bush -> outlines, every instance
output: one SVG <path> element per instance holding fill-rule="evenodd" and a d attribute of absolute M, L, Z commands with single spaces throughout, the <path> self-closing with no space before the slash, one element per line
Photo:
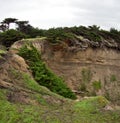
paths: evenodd
<path fill-rule="evenodd" d="M 7 47 L 8 48 L 15 42 L 23 38 L 24 38 L 28 37 L 24 34 L 18 31 L 12 29 L 1 33 L 0 34 L 0 44 L 1 44 Z"/>
<path fill-rule="evenodd" d="M 19 55 L 23 57 L 27 62 L 30 67 L 30 68 L 32 71 L 33 75 L 35 79 L 40 85 L 45 86 L 50 89 L 50 90 L 67 98 L 76 99 L 76 97 L 74 93 L 68 88 L 63 79 L 55 75 L 51 70 L 47 68 L 45 64 L 41 59 L 40 54 L 37 50 L 36 48 L 31 45 L 32 46 L 26 46 L 22 47 L 19 51 Z"/>
<path fill-rule="evenodd" d="M 71 41 L 74 37 L 75 38 L 74 34 L 70 32 L 66 32 L 63 28 L 55 28 L 57 29 L 52 28 L 48 30 L 46 34 L 47 37 L 50 42 L 54 43 L 58 43 L 62 41 L 69 40 L 70 39 Z"/>

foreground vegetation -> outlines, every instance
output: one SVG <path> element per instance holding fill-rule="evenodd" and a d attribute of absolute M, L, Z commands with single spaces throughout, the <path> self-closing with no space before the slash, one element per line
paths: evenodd
<path fill-rule="evenodd" d="M 69 100 L 65 100 L 65 99 L 53 94 L 45 88 L 42 87 L 38 85 L 35 81 L 30 79 L 30 77 L 26 74 L 22 74 L 26 77 L 23 77 L 24 83 L 26 86 L 25 90 L 31 89 L 33 93 L 29 93 L 29 97 L 31 100 L 33 99 L 38 103 L 34 104 L 30 104 L 15 102 L 11 102 L 8 98 L 8 94 L 11 93 L 10 90 L 2 89 L 0 89 L 0 122 L 3 123 L 51 123 L 119 123 L 120 121 L 120 112 L 112 110 L 114 111 L 107 110 L 109 111 L 104 110 L 104 107 L 109 103 L 105 98 L 100 96 L 96 97 L 92 97 L 87 99 L 85 99 L 79 102 L 77 102 Z M 47 96 L 47 97 L 50 96 L 53 100 L 50 101 L 45 98 L 43 98 Z M 57 103 L 51 101 L 54 101 L 54 99 L 57 99 Z M 63 101 L 60 104 L 59 101 Z"/>

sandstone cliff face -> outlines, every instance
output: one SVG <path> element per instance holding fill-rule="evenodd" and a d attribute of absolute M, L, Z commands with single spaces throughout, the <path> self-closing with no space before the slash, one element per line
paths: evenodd
<path fill-rule="evenodd" d="M 46 51 L 44 55 L 43 53 L 43 58 L 46 62 L 49 67 L 57 74 L 65 79 L 66 82 L 72 90 L 76 92 L 79 96 L 92 95 L 103 95 L 105 96 L 112 101 L 117 103 L 120 104 L 120 73 L 119 75 L 120 69 L 120 52 L 116 50 L 104 48 L 105 49 L 95 48 L 97 49 L 87 48 L 86 50 L 77 52 L 75 53 L 64 51 L 58 51 L 54 52 L 48 48 L 48 52 Z"/>
<path fill-rule="evenodd" d="M 60 46 L 54 45 L 51 44 L 46 41 L 41 42 L 35 41 L 33 43 L 36 48 L 41 51 L 43 60 L 45 61 L 48 66 L 49 67 L 58 75 L 64 78 L 66 82 L 71 89 L 76 92 L 76 93 L 79 97 L 86 96 L 99 95 L 103 95 L 105 96 L 113 102 L 120 104 L 120 73 L 119 75 L 120 69 L 120 51 L 114 49 L 103 47 L 105 48 L 92 48 L 88 47 L 83 50 L 80 50 L 76 52 L 70 51 L 69 48 L 63 48 L 63 46 L 61 50 Z"/>

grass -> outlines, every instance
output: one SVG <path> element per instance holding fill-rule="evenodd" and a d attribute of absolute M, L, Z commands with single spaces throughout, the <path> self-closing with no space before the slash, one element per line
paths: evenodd
<path fill-rule="evenodd" d="M 82 110 L 89 112 L 96 112 L 101 108 L 103 108 L 109 103 L 108 100 L 101 96 L 97 96 L 95 97 L 90 97 L 87 99 L 82 100 L 82 101 L 75 104 L 75 107 L 79 109 L 80 108 Z"/>
<path fill-rule="evenodd" d="M 62 105 L 55 106 L 57 105 L 53 105 L 51 106 L 50 104 L 44 105 L 39 105 L 37 106 L 28 104 L 10 103 L 6 98 L 6 91 L 2 90 L 0 90 L 0 123 L 119 123 L 120 121 L 120 116 L 119 114 L 120 112 L 104 111 L 101 109 L 109 103 L 105 98 L 100 96 L 98 97 L 93 97 L 86 99 L 83 100 L 79 102 L 70 101 L 65 103 L 61 106 Z"/>
<path fill-rule="evenodd" d="M 77 123 L 79 123 L 80 120 L 81 122 L 82 123 L 119 123 L 120 119 L 120 114 L 117 112 L 108 111 L 104 111 L 103 108 L 108 104 L 110 103 L 105 99 L 105 98 L 101 96 L 96 96 L 98 97 L 93 97 L 86 99 L 85 99 L 80 102 L 78 102 L 74 105 L 75 107 L 76 112 L 79 114 L 79 117 L 76 118 L 78 122 Z"/>
<path fill-rule="evenodd" d="M 46 88 L 47 87 L 41 86 L 32 78 L 27 74 L 25 73 L 20 73 L 24 75 L 22 75 L 23 77 L 23 79 L 25 83 L 24 83 L 26 87 L 27 88 L 31 90 L 39 93 L 43 95 L 50 95 L 55 96 L 60 98 L 62 96 L 56 95 L 58 94 L 53 93 Z"/>
<path fill-rule="evenodd" d="M 55 94 L 57 93 L 52 93 L 49 89 L 43 86 L 41 86 L 27 73 L 21 72 L 13 68 L 10 68 L 9 71 L 10 75 L 12 79 L 17 80 L 16 82 L 20 87 L 22 84 L 23 87 L 32 91 L 39 93 L 39 95 L 50 95 L 54 97 L 58 97 L 60 99 L 61 98 L 62 100 L 63 97 L 59 95 Z"/>

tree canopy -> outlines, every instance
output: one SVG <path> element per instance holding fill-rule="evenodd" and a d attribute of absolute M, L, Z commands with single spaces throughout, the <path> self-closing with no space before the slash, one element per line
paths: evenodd
<path fill-rule="evenodd" d="M 8 35 L 8 32 L 11 32 L 10 28 L 9 28 L 11 23 L 14 23 L 16 25 L 16 29 L 15 27 L 14 31 L 16 34 L 17 35 L 22 34 L 21 38 L 25 38 L 24 37 L 34 38 L 39 36 L 40 37 L 47 37 L 47 38 L 50 42 L 55 43 L 67 40 L 69 39 L 74 40 L 74 38 L 76 35 L 79 36 L 83 36 L 85 38 L 90 40 L 91 41 L 98 42 L 98 43 L 102 42 L 103 39 L 107 40 L 111 40 L 112 39 L 120 45 L 120 31 L 114 28 L 111 28 L 110 31 L 107 31 L 99 28 L 101 27 L 96 25 L 89 26 L 87 27 L 83 26 L 75 27 L 77 26 L 71 27 L 67 27 L 51 28 L 47 30 L 36 28 L 29 24 L 29 21 L 23 20 L 19 20 L 15 18 L 6 18 L 1 22 L 0 23 L 0 40 L 2 43 L 3 44 L 10 44 L 5 46 L 10 46 L 15 40 L 14 40 L 10 43 L 8 43 L 8 39 L 6 35 Z M 3 43 L 3 34 L 7 39 L 4 39 L 4 42 L 7 42 L 5 43 Z M 19 39 L 21 39 L 20 38 L 16 38 L 16 41 Z M 12 37 L 12 33 L 10 33 L 11 35 Z M 10 39 L 9 42 L 11 41 Z M 12 31 L 13 33 L 13 30 Z"/>

